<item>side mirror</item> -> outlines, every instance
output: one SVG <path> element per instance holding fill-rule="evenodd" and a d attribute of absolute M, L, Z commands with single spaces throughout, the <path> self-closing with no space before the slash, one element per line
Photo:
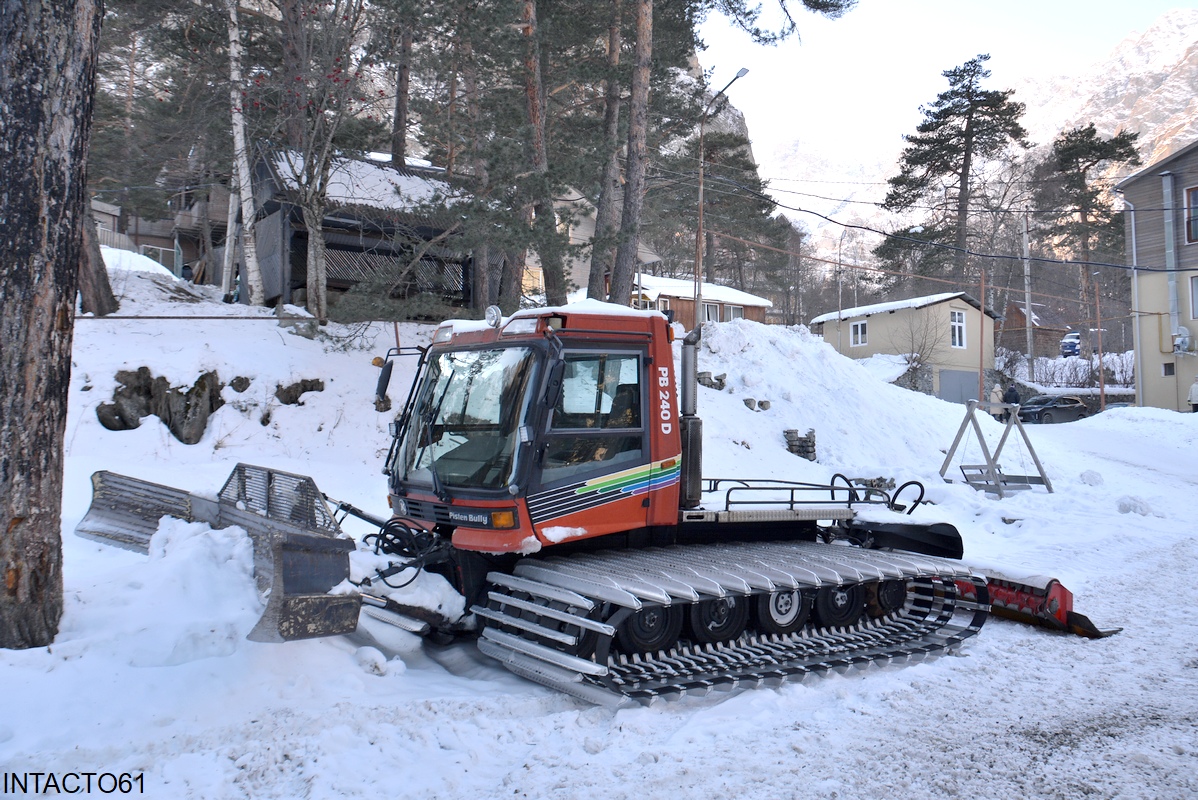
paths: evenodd
<path fill-rule="evenodd" d="M 560 397 L 562 391 L 564 371 L 566 365 L 564 360 L 557 360 L 550 368 L 543 402 L 546 407 L 551 408 L 555 407 Z"/>
<path fill-rule="evenodd" d="M 387 391 L 391 377 L 394 362 L 388 359 L 382 366 L 376 389 L 376 402 L 381 403 L 385 401 Z"/>

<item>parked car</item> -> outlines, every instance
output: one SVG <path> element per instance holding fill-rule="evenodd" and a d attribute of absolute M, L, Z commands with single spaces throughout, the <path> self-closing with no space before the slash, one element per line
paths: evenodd
<path fill-rule="evenodd" d="M 1076 356 L 1080 355 L 1080 332 L 1069 332 L 1062 337 L 1060 344 L 1060 351 L 1062 357 Z"/>
<path fill-rule="evenodd" d="M 1037 395 L 1023 403 L 1019 409 L 1019 417 L 1021 422 L 1045 423 L 1052 423 L 1072 421 L 1089 416 L 1089 410 L 1080 398 L 1075 396 L 1059 396 Z"/>

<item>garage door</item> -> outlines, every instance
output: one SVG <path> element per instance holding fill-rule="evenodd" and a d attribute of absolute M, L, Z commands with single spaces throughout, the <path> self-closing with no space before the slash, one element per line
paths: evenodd
<path fill-rule="evenodd" d="M 977 399 L 978 385 L 978 373 L 969 371 L 941 370 L 938 396 L 942 399 L 952 402 L 964 404 L 969 400 Z"/>

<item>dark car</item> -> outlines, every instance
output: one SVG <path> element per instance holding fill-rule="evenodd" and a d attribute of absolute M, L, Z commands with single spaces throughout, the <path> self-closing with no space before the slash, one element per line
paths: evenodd
<path fill-rule="evenodd" d="M 1060 345 L 1060 351 L 1062 357 L 1076 356 L 1080 355 L 1080 333 L 1076 332 L 1071 332 L 1066 334 L 1061 340 Z"/>
<path fill-rule="evenodd" d="M 1019 417 L 1022 422 L 1047 423 L 1053 423 L 1071 421 L 1084 418 L 1089 415 L 1089 411 L 1081 399 L 1075 396 L 1057 396 L 1037 395 L 1022 404 L 1019 409 Z"/>

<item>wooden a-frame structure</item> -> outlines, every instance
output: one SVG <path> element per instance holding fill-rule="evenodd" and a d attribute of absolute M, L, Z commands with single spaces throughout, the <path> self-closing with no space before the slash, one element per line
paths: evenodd
<path fill-rule="evenodd" d="M 946 475 L 956 451 L 970 426 L 975 432 L 984 458 L 985 464 L 968 465 L 962 464 L 960 468 L 965 482 L 976 489 L 997 495 L 1001 500 L 1008 492 L 1031 489 L 1033 485 L 1043 485 L 1050 494 L 1053 488 L 1018 416 L 1018 404 L 980 402 L 976 400 L 969 400 L 965 417 L 948 452 L 940 470 L 940 475 L 947 482 L 952 482 Z M 1002 472 L 998 460 L 1013 428 L 1018 430 L 1037 469 L 1037 475 L 1009 475 Z M 976 415 L 978 408 L 983 406 L 988 413 L 1007 412 L 1007 417 L 1004 430 L 995 450 L 991 455 Z"/>

